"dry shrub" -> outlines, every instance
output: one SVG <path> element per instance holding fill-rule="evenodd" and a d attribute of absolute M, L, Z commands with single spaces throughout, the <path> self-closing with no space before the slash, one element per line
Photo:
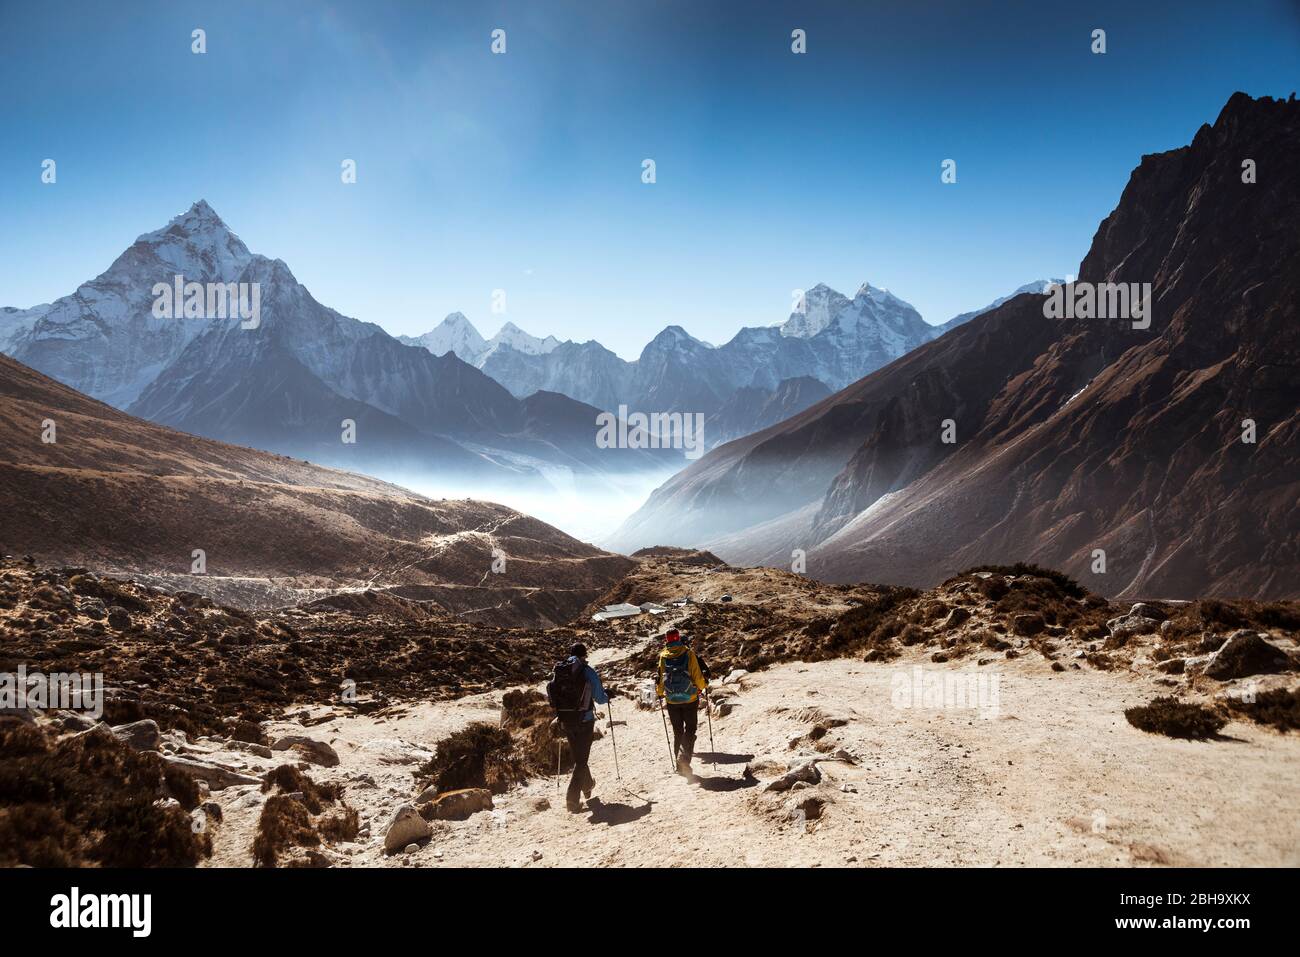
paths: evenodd
<path fill-rule="evenodd" d="M 355 808 L 343 804 L 328 815 L 321 816 L 326 806 L 341 800 L 344 788 L 341 784 L 317 783 L 293 765 L 280 765 L 267 774 L 262 786 L 263 791 L 278 789 L 264 804 L 252 850 L 256 865 L 261 867 L 298 866 L 307 862 L 298 857 L 283 860 L 284 851 L 297 847 L 319 847 L 322 838 L 335 842 L 354 840 L 359 830 L 359 815 Z"/>
<path fill-rule="evenodd" d="M 1232 630 L 1240 628 L 1273 629 L 1300 631 L 1300 602 L 1293 601 L 1265 602 L 1244 599 L 1227 601 L 1218 599 L 1204 599 L 1194 603 L 1194 613 L 1206 627 L 1216 630 Z"/>
<path fill-rule="evenodd" d="M 171 788 L 158 754 L 136 752 L 104 728 L 52 742 L 42 730 L 12 718 L 0 719 L 0 865 L 144 867 L 149 866 L 192 866 L 211 852 L 210 835 L 193 833 L 189 816 L 177 805 L 154 802 L 186 787 L 179 777 Z"/>
<path fill-rule="evenodd" d="M 320 845 L 320 836 L 304 803 L 284 794 L 275 794 L 266 801 L 259 819 L 258 829 L 253 844 L 253 853 L 255 864 L 261 867 L 276 867 L 280 853 L 292 847 L 315 847 Z"/>
<path fill-rule="evenodd" d="M 241 719 L 235 722 L 230 731 L 230 735 L 232 739 L 248 743 L 263 745 L 269 745 L 270 741 L 262 727 L 255 721 Z"/>
<path fill-rule="evenodd" d="M 344 806 L 337 811 L 320 819 L 317 826 L 320 834 L 327 839 L 334 842 L 352 841 L 356 838 L 360 825 L 358 812 L 354 807 Z"/>
<path fill-rule="evenodd" d="M 423 786 L 434 784 L 438 792 L 469 788 L 487 788 L 497 794 L 504 793 L 512 785 L 526 780 L 526 774 L 521 757 L 516 754 L 510 733 L 503 728 L 484 722 L 476 722 L 437 743 L 434 756 L 419 769 L 416 780 Z"/>
<path fill-rule="evenodd" d="M 1279 688 L 1259 693 L 1252 702 L 1233 697 L 1226 698 L 1225 705 L 1231 712 L 1245 716 L 1256 722 L 1272 726 L 1283 732 L 1291 730 L 1300 730 L 1300 688 L 1290 689 Z"/>
<path fill-rule="evenodd" d="M 200 805 L 201 795 L 198 783 L 188 771 L 169 766 L 164 766 L 164 779 L 170 795 L 176 799 L 186 811 L 192 811 Z"/>
<path fill-rule="evenodd" d="M 1019 562 L 1012 565 L 981 565 L 970 568 L 961 573 L 949 582 L 972 576 L 977 572 L 988 572 L 1017 579 L 1026 577 L 1045 579 L 1053 584 L 1055 593 L 1077 599 L 1085 599 L 1089 593 L 1074 580 L 1062 572 L 1030 563 Z"/>
<path fill-rule="evenodd" d="M 928 636 L 927 632 L 917 624 L 910 623 L 905 626 L 900 634 L 898 639 L 900 643 L 906 646 L 911 646 L 925 642 Z"/>
<path fill-rule="evenodd" d="M 1125 710 L 1125 716 L 1131 725 L 1143 731 L 1179 738 L 1202 739 L 1215 736 L 1226 723 L 1225 719 L 1212 709 L 1200 704 L 1179 701 L 1172 697 L 1161 697 L 1155 699 L 1147 705 L 1133 707 Z"/>
<path fill-rule="evenodd" d="M 823 616 L 817 618 L 810 622 L 805 626 L 805 635 L 810 638 L 822 638 L 829 634 L 837 619 L 830 616 Z"/>
<path fill-rule="evenodd" d="M 261 791 L 266 792 L 277 786 L 283 793 L 299 793 L 303 795 L 302 802 L 311 813 L 318 815 L 326 804 L 332 804 L 342 796 L 343 790 L 342 786 L 337 784 L 318 784 L 296 767 L 287 764 L 278 766 L 268 773 L 262 784 Z"/>
<path fill-rule="evenodd" d="M 502 716 L 502 727 L 515 738 L 517 753 L 527 771 L 539 775 L 556 774 L 558 750 L 559 769 L 561 773 L 572 769 L 573 761 L 567 740 L 554 719 L 554 713 L 544 695 L 534 690 L 512 690 L 503 697 Z"/>
<path fill-rule="evenodd" d="M 1011 643 L 993 633 L 988 631 L 980 632 L 978 639 L 983 646 L 992 650 L 999 651 L 1004 651 L 1012 647 Z"/>
<path fill-rule="evenodd" d="M 889 647 L 892 640 L 905 630 L 903 621 L 895 612 L 904 604 L 917 598 L 921 593 L 915 589 L 904 587 L 887 587 L 878 594 L 867 599 L 861 604 L 843 613 L 839 618 L 827 644 L 827 649 L 842 653 L 865 649 L 876 649 L 884 656 L 891 656 L 897 652 Z"/>

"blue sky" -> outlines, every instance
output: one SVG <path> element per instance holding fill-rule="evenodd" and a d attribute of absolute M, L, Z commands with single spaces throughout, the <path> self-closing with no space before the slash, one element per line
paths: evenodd
<path fill-rule="evenodd" d="M 28 306 L 62 296 L 101 271 L 133 240 L 205 197 L 254 251 L 283 259 L 321 302 L 399 333 L 418 334 L 460 309 L 488 336 L 507 318 L 534 334 L 601 341 L 629 359 L 667 323 L 720 343 L 744 325 L 770 325 L 789 314 L 792 289 L 825 282 L 851 295 L 863 280 L 889 288 L 938 323 L 1033 279 L 1073 272 L 1141 154 L 1183 146 L 1236 89 L 1283 97 L 1300 85 L 1300 15 L 1293 1 L 1048 4 L 1029 2 L 582 2 L 120 2 L 0 1 L 0 305 Z M 808 53 L 790 53 L 791 29 L 807 30 Z M 57 159 L 58 183 L 40 183 L 42 159 Z M 1106 29 L 1108 53 L 1089 52 L 1092 29 Z M 358 183 L 340 183 L 342 159 L 357 160 Z M 207 30 L 208 53 L 192 55 L 190 32 Z M 506 29 L 507 54 L 490 53 L 492 29 Z M 957 184 L 940 183 L 940 163 L 957 160 Z M 491 293 L 506 290 L 506 316 L 490 314 Z M 641 183 L 642 159 L 657 161 L 657 183 Z"/>

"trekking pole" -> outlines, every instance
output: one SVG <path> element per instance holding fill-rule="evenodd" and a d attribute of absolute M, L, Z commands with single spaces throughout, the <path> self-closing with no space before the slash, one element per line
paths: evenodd
<path fill-rule="evenodd" d="M 607 702 L 607 714 L 609 723 L 611 742 L 613 749 L 616 771 L 616 778 L 621 781 L 621 774 L 618 761 L 616 739 L 614 731 L 614 721 L 612 717 L 612 702 Z"/>
<path fill-rule="evenodd" d="M 706 713 L 708 720 L 711 754 L 713 767 L 716 773 L 716 747 L 714 743 L 711 714 L 711 699 L 706 689 L 705 696 Z"/>
<path fill-rule="evenodd" d="M 666 715 L 662 699 L 661 698 L 659 704 L 664 727 L 666 743 L 670 757 L 670 763 L 675 771 L 677 766 L 671 741 L 669 737 L 668 726 Z"/>
<path fill-rule="evenodd" d="M 560 741 L 557 736 L 557 763 L 556 780 L 557 796 L 560 790 L 560 775 L 562 746 Z"/>

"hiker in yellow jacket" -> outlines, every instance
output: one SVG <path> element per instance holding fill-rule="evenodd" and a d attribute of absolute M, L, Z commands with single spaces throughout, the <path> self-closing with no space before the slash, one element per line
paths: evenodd
<path fill-rule="evenodd" d="M 679 773 L 689 776 L 691 772 L 690 762 L 693 756 L 698 722 L 698 704 L 701 692 L 706 692 L 707 686 L 697 656 L 683 641 L 678 629 L 671 629 L 664 636 L 665 643 L 658 660 L 657 695 L 666 705 L 673 732 L 673 747 Z"/>

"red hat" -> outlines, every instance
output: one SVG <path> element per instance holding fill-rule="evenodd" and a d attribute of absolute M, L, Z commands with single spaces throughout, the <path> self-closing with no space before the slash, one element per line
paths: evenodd
<path fill-rule="evenodd" d="M 665 643 L 671 643 L 680 640 L 680 633 L 676 627 L 667 631 L 664 636 Z"/>

